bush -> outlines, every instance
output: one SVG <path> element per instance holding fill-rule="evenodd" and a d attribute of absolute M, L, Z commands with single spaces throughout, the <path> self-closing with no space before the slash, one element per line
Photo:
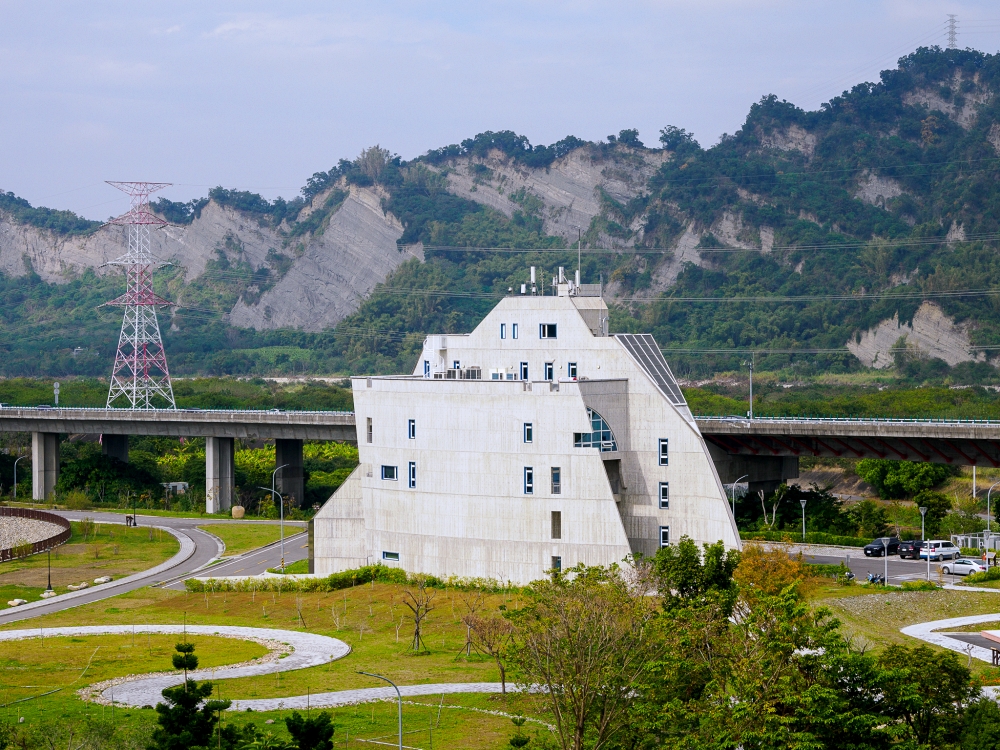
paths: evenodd
<path fill-rule="evenodd" d="M 923 580 L 913 580 L 909 581 L 906 581 L 901 584 L 901 589 L 904 591 L 931 591 L 936 590 L 940 587 L 931 581 Z"/>
<path fill-rule="evenodd" d="M 966 583 L 979 583 L 1000 580 L 1000 567 L 995 566 L 989 568 L 987 571 L 979 573 L 974 573 L 969 575 L 965 578 Z"/>
<path fill-rule="evenodd" d="M 836 535 L 822 532 L 806 532 L 805 543 L 857 547 L 864 547 L 871 539 Z M 755 540 L 794 543 L 801 543 L 802 537 L 801 533 L 795 533 L 787 531 L 759 531 L 755 532 L 740 532 L 741 540 Z"/>
<path fill-rule="evenodd" d="M 835 564 L 821 564 L 805 563 L 803 567 L 806 572 L 814 576 L 839 579 L 843 576 L 846 577 L 846 573 L 849 572 L 849 568 L 843 563 Z"/>

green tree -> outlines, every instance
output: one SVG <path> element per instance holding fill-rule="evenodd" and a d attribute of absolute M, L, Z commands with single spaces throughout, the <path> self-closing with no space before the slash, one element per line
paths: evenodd
<path fill-rule="evenodd" d="M 846 515 L 850 519 L 858 534 L 863 537 L 877 537 L 885 535 L 888 531 L 888 515 L 885 508 L 872 500 L 862 500 L 851 507 L 846 511 Z"/>
<path fill-rule="evenodd" d="M 162 694 L 165 701 L 156 705 L 158 727 L 154 730 L 149 750 L 192 750 L 196 748 L 222 747 L 231 748 L 239 738 L 239 731 L 231 726 L 220 730 L 216 738 L 216 726 L 219 721 L 219 713 L 232 705 L 230 700 L 212 700 L 213 684 L 207 681 L 200 684 L 193 680 L 185 680 L 185 685 L 163 689 Z"/>
<path fill-rule="evenodd" d="M 172 654 L 172 663 L 174 668 L 180 670 L 184 670 L 185 685 L 187 682 L 187 674 L 188 670 L 196 670 L 198 665 L 198 657 L 194 655 L 195 645 L 190 643 L 179 643 L 175 645 L 175 649 L 178 653 Z"/>
<path fill-rule="evenodd" d="M 954 469 L 943 464 L 921 463 L 883 459 L 862 459 L 856 464 L 855 472 L 878 492 L 880 498 L 885 499 L 912 497 L 924 490 L 933 488 L 955 473 Z"/>
<path fill-rule="evenodd" d="M 511 650 L 511 663 L 521 683 L 545 687 L 545 699 L 553 713 L 560 744 L 563 750 L 602 750 L 625 730 L 629 706 L 634 699 L 635 684 L 656 652 L 648 625 L 656 611 L 646 597 L 647 586 L 632 586 L 618 567 L 605 568 L 587 567 L 581 564 L 550 580 L 536 581 L 528 590 L 529 603 L 523 608 L 508 614 L 515 628 L 515 644 Z"/>
<path fill-rule="evenodd" d="M 677 545 L 672 545 L 659 549 L 653 561 L 653 570 L 666 606 L 675 606 L 683 602 L 688 603 L 692 600 L 707 597 L 717 597 L 727 611 L 731 608 L 737 594 L 733 574 L 740 560 L 739 552 L 732 550 L 727 551 L 723 543 L 704 544 L 701 551 L 688 536 L 682 536 Z"/>
<path fill-rule="evenodd" d="M 295 710 L 291 715 L 285 718 L 285 724 L 293 740 L 296 750 L 332 750 L 333 745 L 332 740 L 334 729 L 330 714 L 326 712 L 304 717 Z"/>
<path fill-rule="evenodd" d="M 879 659 L 881 666 L 892 675 L 884 684 L 884 713 L 899 722 L 897 736 L 921 747 L 946 747 L 957 741 L 962 733 L 964 707 L 975 698 L 978 691 L 972 682 L 970 670 L 962 664 L 955 653 L 934 650 L 926 646 L 910 648 L 894 644 L 886 648 Z"/>
<path fill-rule="evenodd" d="M 930 537 L 937 536 L 952 507 L 952 500 L 943 493 L 931 491 L 924 491 L 917 494 L 913 499 L 917 507 L 927 507 L 924 523 L 926 534 Z"/>
<path fill-rule="evenodd" d="M 987 698 L 982 698 L 972 703 L 966 708 L 960 746 L 964 750 L 994 750 L 1000 746 L 1000 708 L 995 701 Z"/>

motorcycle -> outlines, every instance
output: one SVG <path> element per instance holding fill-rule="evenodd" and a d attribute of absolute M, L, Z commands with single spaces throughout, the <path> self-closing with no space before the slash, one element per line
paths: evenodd
<path fill-rule="evenodd" d="M 885 580 L 882 574 L 873 574 L 869 572 L 867 576 L 867 580 L 870 585 L 885 585 Z"/>

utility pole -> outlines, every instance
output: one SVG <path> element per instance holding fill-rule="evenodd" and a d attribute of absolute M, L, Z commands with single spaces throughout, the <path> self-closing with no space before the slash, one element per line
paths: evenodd
<path fill-rule="evenodd" d="M 948 14 L 948 19 L 947 24 L 948 28 L 947 33 L 947 49 L 957 49 L 957 14 Z"/>
<path fill-rule="evenodd" d="M 749 419 L 753 420 L 753 379 L 752 381 L 754 366 L 754 353 L 752 352 L 749 360 L 743 362 L 743 364 L 749 367 L 750 386 L 749 395 L 749 404 L 750 408 L 748 414 Z"/>
<path fill-rule="evenodd" d="M 111 409 L 119 398 L 125 397 L 127 409 L 160 409 L 154 402 L 165 403 L 166 408 L 176 408 L 155 307 L 173 304 L 155 294 L 152 282 L 152 270 L 159 262 L 152 254 L 150 248 L 150 226 L 161 227 L 168 223 L 152 213 L 149 204 L 150 194 L 170 185 L 166 183 L 129 182 L 107 182 L 112 186 L 130 195 L 130 211 L 108 223 L 128 226 L 128 253 L 106 264 L 122 266 L 126 271 L 127 289 L 125 294 L 104 304 L 124 308 L 123 322 L 106 405 Z"/>

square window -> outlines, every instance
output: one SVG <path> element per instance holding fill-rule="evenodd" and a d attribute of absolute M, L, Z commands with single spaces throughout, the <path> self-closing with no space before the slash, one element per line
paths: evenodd
<path fill-rule="evenodd" d="M 523 443 L 533 443 L 533 423 L 523 423 Z"/>
<path fill-rule="evenodd" d="M 456 360 L 454 361 L 453 362 L 453 369 L 457 370 L 460 369 L 460 361 Z"/>
<path fill-rule="evenodd" d="M 542 339 L 553 339 L 557 338 L 557 324 L 540 324 L 539 331 L 539 337 Z"/>
<path fill-rule="evenodd" d="M 572 379 L 577 379 L 577 363 L 573 362 L 569 362 L 567 366 L 568 377 Z"/>
<path fill-rule="evenodd" d="M 661 548 L 669 546 L 670 542 L 669 537 L 669 526 L 659 526 L 660 546 Z"/>
<path fill-rule="evenodd" d="M 408 422 L 408 439 L 415 439 L 415 420 L 411 418 Z"/>
<path fill-rule="evenodd" d="M 424 377 L 430 377 L 430 365 L 429 360 L 424 360 L 423 365 L 423 369 Z"/>
<path fill-rule="evenodd" d="M 524 467 L 524 494 L 528 495 L 533 494 L 533 467 Z"/>
<path fill-rule="evenodd" d="M 554 379 L 554 364 L 550 362 L 544 363 L 544 380 L 550 381 Z"/>
<path fill-rule="evenodd" d="M 529 380 L 529 373 L 528 362 L 520 362 L 520 376 L 521 380 Z"/>
<path fill-rule="evenodd" d="M 561 511 L 551 511 L 551 538 L 556 540 L 561 539 Z"/>
<path fill-rule="evenodd" d="M 399 561 L 399 552 L 382 551 L 382 559 L 389 561 Z"/>
<path fill-rule="evenodd" d="M 561 494 L 561 467 L 551 467 L 551 494 Z"/>
<path fill-rule="evenodd" d="M 381 475 L 383 480 L 387 480 L 396 481 L 398 478 L 398 467 L 396 466 L 382 465 L 381 470 Z"/>
<path fill-rule="evenodd" d="M 373 429 L 372 418 L 368 417 L 366 422 L 367 428 L 366 437 L 367 443 L 373 443 Z"/>
<path fill-rule="evenodd" d="M 659 509 L 665 509 L 669 508 L 669 482 L 659 482 Z"/>
<path fill-rule="evenodd" d="M 668 466 L 668 439 L 659 439 L 659 465 L 664 466 Z"/>
<path fill-rule="evenodd" d="M 518 335 L 519 327 L 517 323 L 513 323 L 515 324 L 512 324 L 512 339 L 518 339 Z"/>
<path fill-rule="evenodd" d="M 501 322 L 500 327 L 500 339 L 505 339 L 506 337 L 506 324 Z"/>
<path fill-rule="evenodd" d="M 551 556 L 551 570 L 557 573 L 561 571 L 561 556 Z"/>
<path fill-rule="evenodd" d="M 408 488 L 416 488 L 416 462 L 409 462 L 408 469 Z"/>

